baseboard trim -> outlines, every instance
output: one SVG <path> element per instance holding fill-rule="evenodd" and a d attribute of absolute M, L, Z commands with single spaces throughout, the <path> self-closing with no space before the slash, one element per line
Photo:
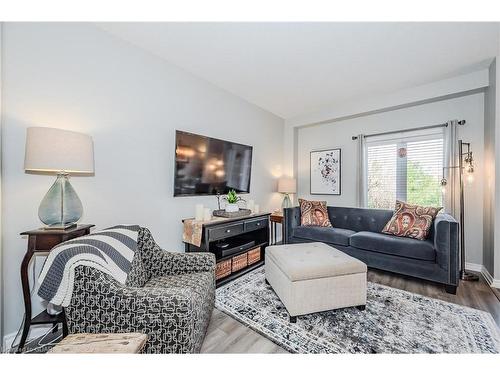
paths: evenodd
<path fill-rule="evenodd" d="M 491 287 L 500 288 L 500 280 L 498 279 L 494 279 L 487 269 L 483 265 L 479 264 L 471 263 L 466 262 L 465 266 L 466 268 L 467 269 L 471 271 L 480 272 L 486 281 Z"/>
<path fill-rule="evenodd" d="M 481 272 L 482 274 L 483 269 L 485 269 L 483 265 L 479 264 L 466 262 L 465 266 L 467 270 L 473 271 L 476 272 Z"/>

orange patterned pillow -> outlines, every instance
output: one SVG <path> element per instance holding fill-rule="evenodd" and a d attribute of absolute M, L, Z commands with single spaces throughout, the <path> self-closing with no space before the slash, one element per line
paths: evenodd
<path fill-rule="evenodd" d="M 382 233 L 391 234 L 396 236 L 407 237 L 421 240 L 425 240 L 429 234 L 430 228 L 434 219 L 442 207 L 427 207 L 409 204 L 398 200 L 397 199 L 394 214 L 382 231 Z"/>
<path fill-rule="evenodd" d="M 329 220 L 327 207 L 326 205 L 326 201 L 310 201 L 302 199 L 299 199 L 299 203 L 301 212 L 301 226 L 313 226 L 328 227 L 332 227 L 332 226 Z"/>

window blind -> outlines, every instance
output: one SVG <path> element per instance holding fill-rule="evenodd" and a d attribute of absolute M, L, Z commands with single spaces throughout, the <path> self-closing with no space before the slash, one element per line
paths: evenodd
<path fill-rule="evenodd" d="M 442 133 L 415 136 L 409 135 L 391 139 L 378 139 L 372 142 L 367 142 L 365 153 L 367 160 L 366 192 L 368 207 L 375 208 L 393 209 L 396 199 L 410 203 L 428 206 L 442 206 L 442 196 L 440 183 L 442 171 L 444 151 L 443 137 Z"/>
<path fill-rule="evenodd" d="M 368 146 L 368 189 L 367 193 L 368 197 L 368 206 L 371 208 L 387 208 L 394 206 L 396 198 L 396 178 L 397 174 L 396 165 L 396 144 L 390 144 L 386 145 Z"/>

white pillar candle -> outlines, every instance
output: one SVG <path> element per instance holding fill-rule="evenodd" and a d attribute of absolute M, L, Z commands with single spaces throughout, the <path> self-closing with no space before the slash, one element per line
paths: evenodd
<path fill-rule="evenodd" d="M 199 221 L 203 220 L 204 216 L 204 208 L 203 204 L 196 204 L 195 209 L 195 220 Z"/>
<path fill-rule="evenodd" d="M 258 204 L 255 204 L 254 207 L 254 213 L 258 214 L 260 212 L 260 208 Z"/>
<path fill-rule="evenodd" d="M 211 210 L 208 208 L 204 208 L 204 212 L 203 219 L 205 221 L 210 221 L 212 217 Z"/>
<path fill-rule="evenodd" d="M 247 209 L 251 210 L 252 211 L 254 210 L 255 204 L 254 200 L 249 200 L 247 205 Z"/>

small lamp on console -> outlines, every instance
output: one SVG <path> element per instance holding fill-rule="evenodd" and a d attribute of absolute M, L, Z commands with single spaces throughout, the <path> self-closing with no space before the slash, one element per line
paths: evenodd
<path fill-rule="evenodd" d="M 44 197 L 38 209 L 38 216 L 48 229 L 66 229 L 75 225 L 82 215 L 83 211 L 82 203 L 69 181 L 69 175 L 94 175 L 94 167 L 93 142 L 89 135 L 76 132 L 59 129 L 43 127 L 29 127 L 27 131 L 24 168 L 27 173 L 56 174 L 56 180 Z"/>
<path fill-rule="evenodd" d="M 297 185 L 296 180 L 295 178 L 287 177 L 281 177 L 278 181 L 278 192 L 279 192 L 285 195 L 284 196 L 282 204 L 282 209 L 291 207 L 292 206 L 292 202 L 288 194 L 292 194 L 296 193 L 297 189 Z"/>

